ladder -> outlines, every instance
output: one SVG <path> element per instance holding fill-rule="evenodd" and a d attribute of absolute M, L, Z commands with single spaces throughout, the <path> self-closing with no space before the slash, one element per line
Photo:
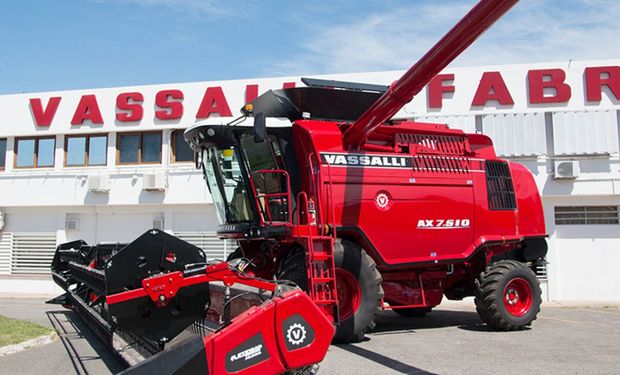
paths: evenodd
<path fill-rule="evenodd" d="M 309 294 L 312 299 L 323 311 L 332 315 L 336 323 L 339 322 L 337 293 L 335 269 L 333 251 L 334 244 L 332 236 L 310 236 L 308 239 L 307 267 L 308 273 L 308 283 Z"/>
<path fill-rule="evenodd" d="M 298 224 L 304 223 L 300 226 L 306 230 L 299 233 L 299 239 L 304 242 L 307 250 L 306 256 L 308 287 L 308 293 L 311 298 L 327 316 L 332 316 L 335 322 L 339 323 L 337 290 L 334 259 L 334 245 L 335 237 L 319 233 L 319 228 L 313 221 L 309 212 L 308 205 L 308 198 L 305 192 L 300 192 L 297 199 L 299 214 Z"/>

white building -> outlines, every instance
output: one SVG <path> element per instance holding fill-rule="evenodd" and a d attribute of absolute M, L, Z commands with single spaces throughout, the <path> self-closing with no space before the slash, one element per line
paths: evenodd
<path fill-rule="evenodd" d="M 48 275 L 49 263 L 57 243 L 84 238 L 88 243 L 130 241 L 151 227 L 160 227 L 205 248 L 211 257 L 222 258 L 229 249 L 213 235 L 217 225 L 214 208 L 199 171 L 194 169 L 191 153 L 181 138 L 182 130 L 200 119 L 223 124 L 237 116 L 244 102 L 267 90 L 300 83 L 300 77 L 157 85 L 0 96 L 0 292 L 18 291 L 51 292 L 54 288 Z M 547 226 L 550 236 L 545 293 L 550 300 L 620 300 L 620 273 L 615 270 L 620 260 L 620 228 L 618 210 L 620 203 L 620 60 L 565 62 L 447 69 L 397 115 L 422 121 L 446 123 L 469 132 L 484 132 L 492 137 L 499 155 L 522 162 L 532 170 L 543 198 Z M 316 78 L 387 84 L 398 78 L 402 71 L 322 76 Z"/>

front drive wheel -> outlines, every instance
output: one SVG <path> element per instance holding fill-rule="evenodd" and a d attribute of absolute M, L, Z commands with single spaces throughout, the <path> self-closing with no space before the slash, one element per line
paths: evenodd
<path fill-rule="evenodd" d="M 345 240 L 337 240 L 334 246 L 334 255 L 340 322 L 336 329 L 334 341 L 341 343 L 356 342 L 361 340 L 367 332 L 375 327 L 375 316 L 379 308 L 380 301 L 383 297 L 382 280 L 375 263 L 364 250 L 353 243 Z M 308 291 L 305 251 L 302 247 L 292 251 L 282 259 L 277 274 L 277 280 L 290 280 L 296 283 L 304 291 Z"/>
<path fill-rule="evenodd" d="M 482 320 L 495 330 L 506 331 L 520 330 L 530 325 L 540 310 L 541 300 L 541 291 L 539 283 L 534 273 L 523 263 L 512 260 L 503 260 L 491 265 L 486 272 L 482 273 L 476 282 L 475 301 L 477 311 Z"/>
<path fill-rule="evenodd" d="M 360 341 L 368 331 L 375 328 L 375 316 L 379 308 L 383 292 L 381 285 L 382 278 L 376 267 L 375 262 L 369 257 L 365 251 L 353 243 L 345 240 L 337 240 L 334 247 L 334 257 L 336 272 L 336 282 L 339 308 L 340 324 L 336 328 L 334 341 L 343 343 Z"/>
<path fill-rule="evenodd" d="M 244 255 L 241 249 L 241 247 L 237 247 L 233 252 L 229 253 L 226 259 L 227 262 L 240 258 L 244 257 Z"/>

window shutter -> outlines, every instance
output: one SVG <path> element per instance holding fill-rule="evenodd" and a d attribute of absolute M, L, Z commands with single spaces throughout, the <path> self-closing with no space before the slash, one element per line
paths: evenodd
<path fill-rule="evenodd" d="M 11 274 L 49 274 L 51 264 L 56 248 L 56 232 L 52 233 L 13 233 L 13 249 L 11 263 Z"/>
<path fill-rule="evenodd" d="M 175 235 L 181 239 L 190 243 L 202 249 L 205 253 L 208 261 L 217 260 L 225 260 L 228 255 L 237 247 L 236 241 L 230 240 L 223 240 L 218 238 L 216 232 L 191 232 L 175 232 Z"/>
<path fill-rule="evenodd" d="M 0 274 L 11 274 L 11 260 L 12 238 L 12 233 L 6 232 L 0 232 Z"/>

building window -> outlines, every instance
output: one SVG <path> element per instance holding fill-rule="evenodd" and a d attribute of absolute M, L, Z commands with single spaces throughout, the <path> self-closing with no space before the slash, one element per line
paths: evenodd
<path fill-rule="evenodd" d="M 15 142 L 15 168 L 27 168 L 50 167 L 54 167 L 55 145 L 55 137 L 41 137 L 37 138 L 18 138 Z"/>
<path fill-rule="evenodd" d="M 555 225 L 580 225 L 603 224 L 619 224 L 618 211 L 618 206 L 567 206 L 563 207 L 555 207 Z"/>
<path fill-rule="evenodd" d="M 6 157 L 6 150 L 7 140 L 5 139 L 0 139 L 0 170 L 4 170 L 5 169 Z"/>
<path fill-rule="evenodd" d="M 119 133 L 117 141 L 117 164 L 154 164 L 161 163 L 162 143 L 162 136 L 161 132 L 147 132 L 143 133 Z"/>
<path fill-rule="evenodd" d="M 185 129 L 177 129 L 172 132 L 171 138 L 172 160 L 174 162 L 188 162 L 193 161 L 194 155 L 193 151 L 185 140 L 183 134 Z"/>
<path fill-rule="evenodd" d="M 67 136 L 65 144 L 65 166 L 103 166 L 107 164 L 107 135 L 81 135 L 79 136 Z"/>

